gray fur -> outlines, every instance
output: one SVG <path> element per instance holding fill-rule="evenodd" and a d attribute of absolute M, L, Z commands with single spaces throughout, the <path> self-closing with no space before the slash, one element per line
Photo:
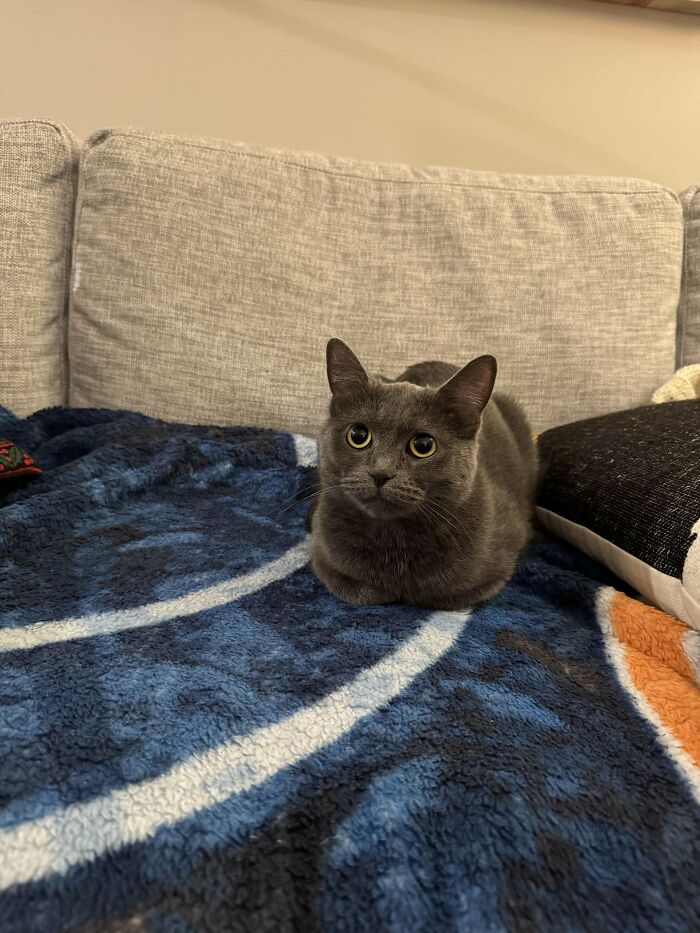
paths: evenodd
<path fill-rule="evenodd" d="M 439 609 L 458 609 L 493 597 L 509 579 L 529 535 L 537 468 L 536 452 L 526 417 L 518 402 L 502 394 L 491 394 L 496 367 L 493 357 L 482 357 L 462 368 L 439 362 L 417 363 L 392 382 L 380 376 L 368 377 L 349 347 L 334 338 L 328 345 L 328 376 L 333 393 L 329 415 L 320 440 L 320 489 L 311 510 L 312 565 L 319 579 L 342 601 L 360 605 L 398 601 Z M 417 432 L 428 433 L 438 441 L 435 455 L 424 460 L 416 460 L 407 453 L 407 441 Z M 355 450 L 346 441 L 347 428 L 357 422 L 372 430 L 373 442 L 366 450 Z M 386 473 L 392 477 L 378 490 L 369 472 Z"/>

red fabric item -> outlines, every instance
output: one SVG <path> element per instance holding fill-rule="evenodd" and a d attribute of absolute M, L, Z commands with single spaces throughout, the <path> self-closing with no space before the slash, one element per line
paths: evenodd
<path fill-rule="evenodd" d="M 12 479 L 26 475 L 39 475 L 43 472 L 36 464 L 30 454 L 18 446 L 11 440 L 0 438 L 0 482 L 6 479 Z"/>

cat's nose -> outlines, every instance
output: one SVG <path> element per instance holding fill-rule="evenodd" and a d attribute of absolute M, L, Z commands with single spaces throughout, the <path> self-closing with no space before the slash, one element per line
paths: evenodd
<path fill-rule="evenodd" d="M 377 489 L 381 489 L 381 488 L 388 480 L 392 478 L 393 474 L 389 474 L 385 472 L 375 472 L 369 471 L 369 474 L 373 479 Z"/>

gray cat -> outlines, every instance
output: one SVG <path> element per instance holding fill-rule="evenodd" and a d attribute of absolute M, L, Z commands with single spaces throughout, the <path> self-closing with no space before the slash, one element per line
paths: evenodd
<path fill-rule="evenodd" d="M 327 345 L 327 372 L 332 395 L 330 414 L 320 438 L 319 490 L 309 514 L 312 537 L 312 567 L 319 578 L 340 600 L 358 605 L 398 601 L 438 609 L 459 609 L 495 596 L 512 575 L 519 554 L 528 539 L 537 471 L 537 455 L 525 415 L 519 404 L 503 394 L 491 395 L 496 375 L 496 359 L 483 355 L 461 368 L 442 362 L 423 362 L 410 367 L 396 380 L 368 376 L 353 352 L 336 337 Z"/>

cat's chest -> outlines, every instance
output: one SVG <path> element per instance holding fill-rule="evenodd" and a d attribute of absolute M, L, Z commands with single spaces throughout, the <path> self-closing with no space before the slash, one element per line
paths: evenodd
<path fill-rule="evenodd" d="M 373 579 L 389 577 L 412 578 L 419 574 L 424 574 L 445 559 L 445 542 L 441 541 L 439 536 L 426 529 L 416 528 L 406 530 L 381 527 L 368 529 L 363 534 L 352 536 L 347 540 L 347 545 L 352 554 L 353 561 L 361 566 L 368 578 Z"/>

